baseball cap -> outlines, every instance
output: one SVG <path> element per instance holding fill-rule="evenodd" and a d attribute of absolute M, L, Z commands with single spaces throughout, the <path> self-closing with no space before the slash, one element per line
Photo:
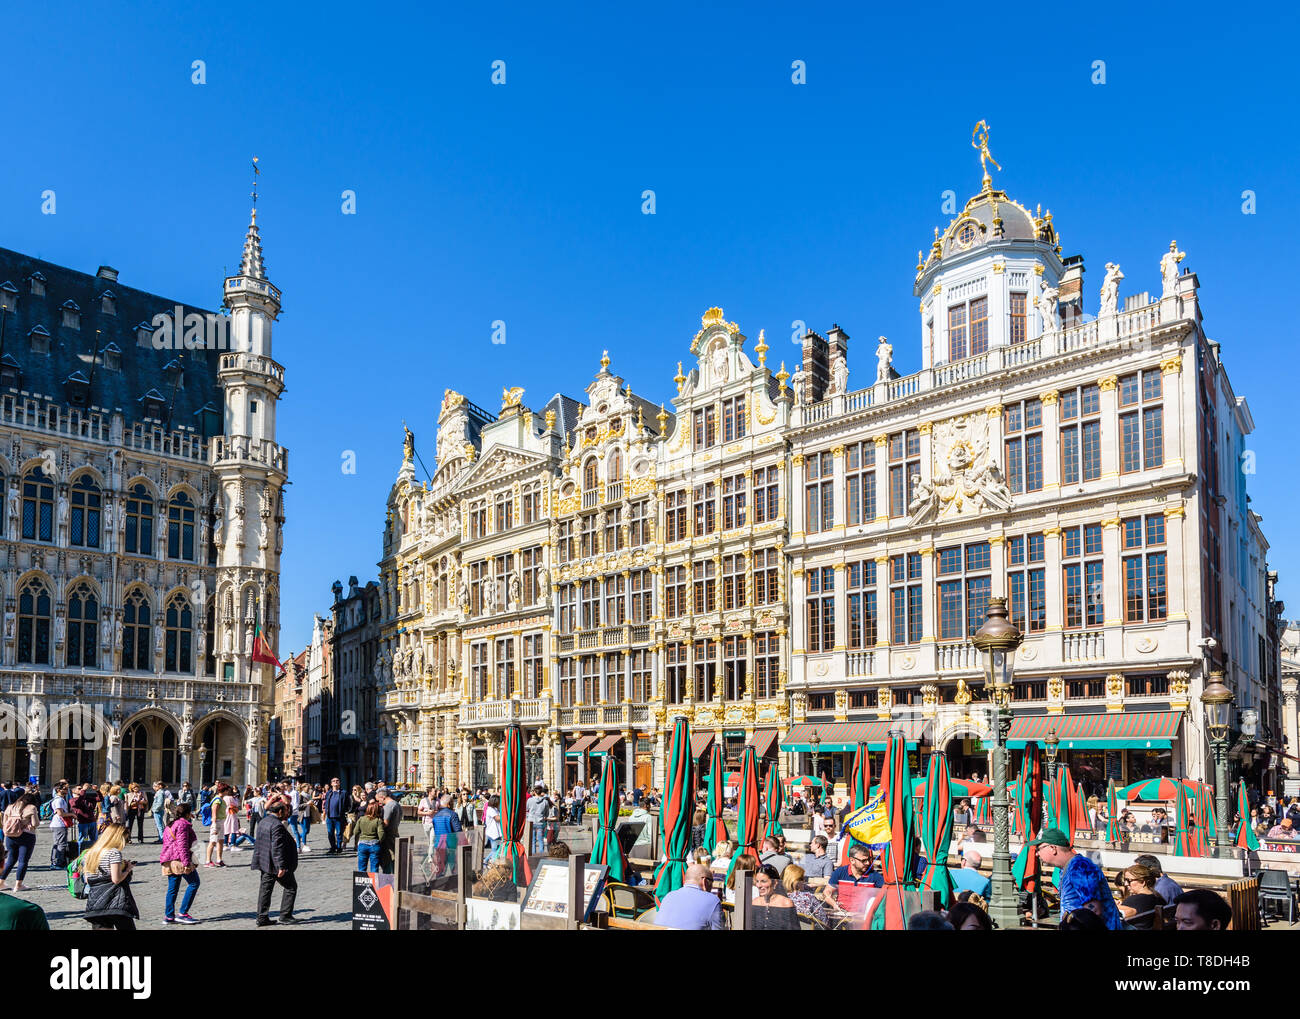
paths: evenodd
<path fill-rule="evenodd" d="M 1070 848 L 1070 843 L 1065 833 L 1056 828 L 1046 828 L 1041 832 L 1039 837 L 1028 844 L 1029 848 L 1041 845 L 1048 845 L 1063 848 Z"/>

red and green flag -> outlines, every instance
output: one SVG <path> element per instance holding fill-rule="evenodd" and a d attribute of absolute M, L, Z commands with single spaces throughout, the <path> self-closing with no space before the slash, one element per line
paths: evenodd
<path fill-rule="evenodd" d="M 1247 795 L 1246 781 L 1241 781 L 1239 785 L 1239 796 L 1238 811 L 1240 822 L 1235 842 L 1237 847 L 1250 851 L 1258 851 L 1260 844 L 1251 822 L 1251 811 Z"/>
<path fill-rule="evenodd" d="M 275 656 L 260 626 L 256 626 L 252 655 L 252 662 L 271 664 L 283 671 L 284 666 Z"/>

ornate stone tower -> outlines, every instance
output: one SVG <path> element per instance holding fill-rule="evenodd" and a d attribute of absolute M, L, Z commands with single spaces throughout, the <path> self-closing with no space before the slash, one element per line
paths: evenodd
<path fill-rule="evenodd" d="M 272 649 L 278 649 L 279 577 L 284 516 L 282 489 L 287 477 L 287 451 L 276 443 L 276 406 L 284 387 L 284 368 L 272 358 L 272 327 L 281 310 L 280 291 L 267 280 L 254 207 L 246 236 L 239 273 L 224 280 L 224 304 L 230 311 L 231 350 L 221 355 L 218 381 L 224 392 L 224 435 L 213 438 L 211 458 L 217 480 L 213 510 L 217 563 L 217 679 L 233 683 L 234 710 L 247 727 L 246 774 L 266 777 L 266 733 L 273 702 L 274 666 L 251 661 L 255 631 L 259 625 Z"/>

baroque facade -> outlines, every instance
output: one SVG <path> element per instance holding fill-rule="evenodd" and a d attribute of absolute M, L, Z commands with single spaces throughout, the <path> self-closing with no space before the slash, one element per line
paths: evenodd
<path fill-rule="evenodd" d="M 224 281 L 224 315 L 203 311 L 125 285 L 109 266 L 89 275 L 0 249 L 0 470 L 3 474 L 4 630 L 0 661 L 0 773 L 41 781 L 167 780 L 213 780 L 247 781 L 265 774 L 273 679 L 267 667 L 250 661 L 256 626 L 275 644 L 287 453 L 275 440 L 275 408 L 284 386 L 283 368 L 272 359 L 271 331 L 280 309 L 280 292 L 267 280 L 254 210 L 238 272 Z"/>

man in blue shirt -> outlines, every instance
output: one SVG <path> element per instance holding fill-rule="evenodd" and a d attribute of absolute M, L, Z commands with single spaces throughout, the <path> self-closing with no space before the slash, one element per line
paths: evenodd
<path fill-rule="evenodd" d="M 991 893 L 991 878 L 984 876 L 979 870 L 982 860 L 981 854 L 973 848 L 965 848 L 963 852 L 963 863 L 960 869 L 949 868 L 949 874 L 957 891 L 968 890 L 982 897 L 987 903 Z"/>
<path fill-rule="evenodd" d="M 692 864 L 686 870 L 681 887 L 671 892 L 661 900 L 655 916 L 655 925 L 684 930 L 724 930 L 725 926 L 721 902 L 709 889 L 713 875 L 707 866 L 700 864 Z"/>
<path fill-rule="evenodd" d="M 1172 904 L 1177 897 L 1183 894 L 1183 889 L 1167 875 L 1163 874 L 1161 863 L 1156 856 L 1148 854 L 1136 856 L 1134 863 L 1146 867 L 1156 873 L 1157 879 L 1154 886 L 1154 891 L 1165 900 L 1166 905 Z"/>
<path fill-rule="evenodd" d="M 871 871 L 872 853 L 867 847 L 856 842 L 849 850 L 847 865 L 835 869 L 830 875 L 824 894 L 825 899 L 833 905 L 838 906 L 839 887 L 841 883 L 853 885 L 867 885 L 875 887 L 883 887 L 883 878 L 880 873 Z"/>
<path fill-rule="evenodd" d="M 1105 876 L 1100 867 L 1089 859 L 1074 852 L 1065 833 L 1056 828 L 1045 828 L 1038 839 L 1029 843 L 1026 848 L 1037 853 L 1043 868 L 1057 868 L 1055 879 L 1060 894 L 1061 918 L 1080 908 L 1089 908 L 1101 916 L 1109 930 L 1123 930 L 1123 922 Z"/>

